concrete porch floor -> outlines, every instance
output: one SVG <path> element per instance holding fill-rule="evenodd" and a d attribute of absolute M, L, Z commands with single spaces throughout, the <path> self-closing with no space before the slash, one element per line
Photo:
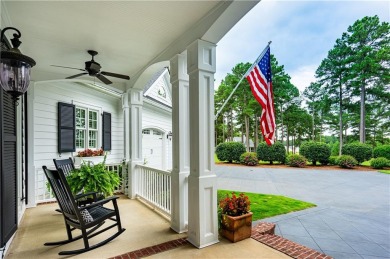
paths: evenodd
<path fill-rule="evenodd" d="M 140 249 L 160 244 L 169 241 L 185 237 L 186 233 L 178 234 L 171 230 L 169 222 L 139 201 L 129 199 L 122 195 L 118 201 L 121 217 L 122 225 L 127 230 L 114 240 L 103 246 L 92 251 L 74 256 L 59 256 L 58 252 L 65 250 L 69 250 L 82 248 L 83 244 L 82 240 L 78 240 L 72 243 L 60 246 L 43 246 L 45 242 L 62 240 L 66 238 L 66 234 L 62 214 L 54 211 L 58 207 L 56 203 L 41 205 L 34 208 L 27 209 L 20 224 L 17 232 L 6 254 L 6 258 L 108 258 L 116 256 Z M 189 244 L 161 253 L 151 256 L 154 258 L 291 258 L 286 255 L 254 240 L 250 238 L 234 244 L 220 237 L 220 243 L 202 249 L 198 249 Z M 112 229 L 91 239 L 90 243 L 93 244 L 98 242 L 116 231 Z"/>

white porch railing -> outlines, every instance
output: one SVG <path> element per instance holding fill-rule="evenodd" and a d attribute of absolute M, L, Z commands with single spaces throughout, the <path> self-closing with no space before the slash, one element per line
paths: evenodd
<path fill-rule="evenodd" d="M 36 197 L 35 195 L 37 204 L 38 203 L 42 203 L 46 202 L 55 201 L 55 197 L 53 196 L 52 192 L 50 192 L 48 187 L 47 180 L 42 169 L 40 167 L 36 172 L 36 193 L 35 191 Z M 109 164 L 106 164 L 106 166 L 107 170 L 116 172 L 120 177 L 121 178 L 121 182 L 114 192 L 115 193 L 122 193 L 127 194 L 128 186 L 127 167 L 122 165 L 121 163 L 113 163 Z"/>
<path fill-rule="evenodd" d="M 171 214 L 171 174 L 170 172 L 142 165 L 136 165 L 135 170 L 135 178 L 136 180 L 135 189 L 136 196 L 151 206 L 155 209 L 161 212 L 166 216 L 170 218 Z"/>

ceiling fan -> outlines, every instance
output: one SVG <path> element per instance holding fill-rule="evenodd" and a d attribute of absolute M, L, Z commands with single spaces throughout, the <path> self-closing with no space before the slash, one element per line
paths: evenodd
<path fill-rule="evenodd" d="M 130 77 L 126 75 L 122 75 L 120 74 L 103 71 L 100 71 L 101 67 L 100 64 L 94 61 L 94 55 L 95 57 L 98 53 L 99 52 L 93 50 L 89 50 L 87 51 L 92 57 L 91 61 L 85 61 L 85 69 L 81 69 L 77 68 L 62 66 L 55 65 L 51 65 L 51 66 L 64 68 L 74 69 L 82 71 L 85 71 L 82 73 L 71 76 L 65 78 L 70 79 L 85 75 L 89 75 L 97 78 L 101 81 L 106 84 L 111 84 L 112 82 L 104 76 L 107 76 L 130 80 Z"/>

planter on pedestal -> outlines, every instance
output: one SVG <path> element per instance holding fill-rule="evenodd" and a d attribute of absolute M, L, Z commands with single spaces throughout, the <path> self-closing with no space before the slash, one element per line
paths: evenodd
<path fill-rule="evenodd" d="M 222 219 L 220 231 L 221 236 L 225 237 L 226 238 L 232 242 L 237 242 L 247 238 L 251 237 L 252 223 L 252 212 L 239 216 L 231 216 L 224 214 L 222 214 Z"/>

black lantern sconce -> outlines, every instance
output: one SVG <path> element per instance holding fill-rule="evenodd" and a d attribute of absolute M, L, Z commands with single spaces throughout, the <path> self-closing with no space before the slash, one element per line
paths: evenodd
<path fill-rule="evenodd" d="M 167 139 L 171 140 L 173 135 L 171 131 L 170 130 L 167 134 Z"/>
<path fill-rule="evenodd" d="M 11 41 L 13 46 L 14 47 L 7 51 L 1 51 L 0 70 L 0 83 L 2 88 L 8 93 L 12 95 L 13 100 L 17 103 L 19 96 L 23 94 L 27 91 L 30 81 L 31 68 L 37 63 L 33 59 L 27 56 L 22 54 L 18 48 L 22 42 L 18 39 L 22 36 L 18 29 L 11 27 L 5 27 L 1 32 L 1 41 L 3 42 L 4 33 L 8 30 L 11 29 L 17 32 L 13 34 L 13 39 Z"/>

